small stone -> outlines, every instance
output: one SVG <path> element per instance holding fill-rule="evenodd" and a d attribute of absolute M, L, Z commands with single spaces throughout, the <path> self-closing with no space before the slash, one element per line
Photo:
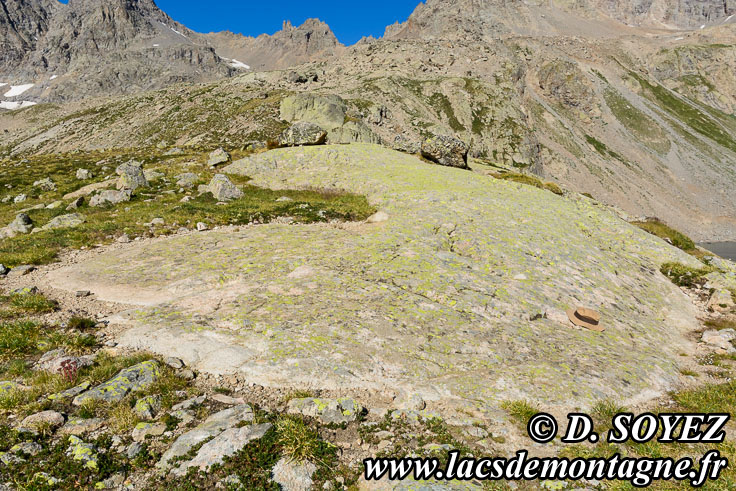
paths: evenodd
<path fill-rule="evenodd" d="M 190 409 L 194 407 L 202 405 L 206 400 L 206 396 L 203 395 L 198 397 L 189 399 L 177 404 L 172 407 L 172 410 L 176 411 L 179 410 L 185 410 Z"/>
<path fill-rule="evenodd" d="M 24 454 L 32 456 L 36 455 L 42 451 L 42 446 L 35 442 L 24 442 L 15 445 L 9 449 L 9 452 L 15 454 Z"/>
<path fill-rule="evenodd" d="M 198 222 L 196 225 L 197 231 L 204 231 L 208 230 L 208 226 L 207 224 L 202 222 Z"/>
<path fill-rule="evenodd" d="M 381 223 L 386 221 L 389 219 L 389 215 L 385 212 L 381 211 L 378 211 L 378 212 L 371 216 L 366 219 L 367 224 L 368 223 Z"/>
<path fill-rule="evenodd" d="M 289 400 L 286 411 L 290 414 L 299 414 L 310 417 L 318 418 L 324 423 L 328 424 L 333 423 L 348 423 L 356 420 L 363 410 L 362 406 L 354 400 L 349 398 L 331 399 L 307 398 Z"/>
<path fill-rule="evenodd" d="M 23 194 L 20 194 L 16 196 L 13 201 L 17 204 L 18 203 L 25 202 L 27 198 L 27 195 Z"/>
<path fill-rule="evenodd" d="M 293 200 L 292 198 L 285 196 L 279 198 L 278 199 L 277 197 L 276 202 L 292 202 Z"/>
<path fill-rule="evenodd" d="M 476 426 L 468 426 L 463 428 L 463 432 L 468 436 L 476 438 L 485 438 L 489 436 L 489 432 L 484 429 Z"/>
<path fill-rule="evenodd" d="M 127 244 L 125 243 L 130 243 L 131 241 L 130 237 L 126 234 L 122 234 L 117 240 L 118 243 L 122 243 Z"/>
<path fill-rule="evenodd" d="M 96 446 L 85 442 L 76 436 L 70 436 L 69 439 L 70 445 L 67 451 L 67 455 L 71 456 L 75 460 L 83 462 L 85 467 L 89 469 L 96 470 L 98 469 L 98 458 Z"/>
<path fill-rule="evenodd" d="M 134 459 L 143 449 L 143 445 L 139 442 L 133 442 L 127 447 L 126 452 L 126 456 L 130 459 Z"/>
<path fill-rule="evenodd" d="M 239 188 L 232 183 L 228 177 L 223 174 L 216 174 L 209 183 L 208 189 L 215 199 L 219 201 L 227 201 L 241 198 L 244 194 Z"/>
<path fill-rule="evenodd" d="M 186 474 L 188 469 L 193 467 L 205 470 L 214 465 L 222 463 L 223 459 L 233 455 L 239 451 L 250 442 L 264 436 L 267 431 L 271 428 L 271 424 L 266 423 L 264 424 L 256 424 L 230 428 L 222 432 L 213 439 L 202 446 L 192 460 L 182 463 L 179 467 L 172 470 L 172 474 L 178 476 L 182 476 Z"/>
<path fill-rule="evenodd" d="M 85 199 L 85 198 L 80 196 L 74 200 L 68 205 L 66 209 L 67 211 L 71 211 L 75 210 L 79 208 L 84 205 Z"/>
<path fill-rule="evenodd" d="M 239 405 L 244 404 L 244 400 L 241 398 L 235 398 L 222 394 L 217 393 L 209 397 L 213 400 L 227 405 Z"/>
<path fill-rule="evenodd" d="M 182 188 L 190 189 L 194 187 L 194 186 L 199 180 L 199 176 L 194 173 L 186 173 L 175 176 L 176 181 L 176 185 Z"/>
<path fill-rule="evenodd" d="M 65 420 L 63 415 L 55 411 L 47 410 L 49 411 L 43 411 L 26 417 L 21 423 L 19 427 L 22 428 L 34 431 L 39 431 L 48 429 L 50 430 L 54 430 L 60 427 L 64 424 Z"/>
<path fill-rule="evenodd" d="M 4 276 L 6 275 L 10 272 L 10 268 L 9 268 L 2 264 L 0 264 L 0 276 Z"/>
<path fill-rule="evenodd" d="M 16 235 L 23 234 L 27 234 L 31 232 L 33 228 L 33 222 L 29 216 L 25 213 L 19 213 L 14 220 L 5 227 L 5 237 L 11 238 Z"/>
<path fill-rule="evenodd" d="M 50 400 L 61 400 L 70 399 L 80 394 L 89 389 L 91 385 L 90 381 L 86 381 L 81 384 L 73 388 L 71 388 L 61 392 L 52 394 L 46 397 Z"/>
<path fill-rule="evenodd" d="M 67 355 L 64 347 L 44 353 L 34 367 L 37 370 L 47 371 L 51 373 L 60 373 L 63 369 L 63 365 L 74 366 L 76 370 L 92 365 L 95 357 L 87 356 L 80 357 Z"/>
<path fill-rule="evenodd" d="M 161 397 L 157 395 L 150 395 L 136 401 L 133 410 L 140 418 L 146 421 L 152 421 L 161 407 Z"/>
<path fill-rule="evenodd" d="M 125 477 L 123 473 L 118 473 L 105 480 L 97 483 L 95 486 L 95 489 L 118 489 L 125 483 Z"/>
<path fill-rule="evenodd" d="M 412 394 L 408 401 L 406 405 L 406 409 L 414 410 L 419 411 L 426 409 L 426 404 L 422 397 L 417 394 Z"/>
<path fill-rule="evenodd" d="M 169 357 L 165 359 L 166 366 L 167 365 L 176 370 L 183 368 L 185 365 L 183 361 L 181 359 L 173 357 Z"/>
<path fill-rule="evenodd" d="M 99 429 L 104 425 L 104 421 L 99 418 L 82 418 L 72 417 L 67 422 L 58 432 L 62 435 L 66 435 L 83 436 Z"/>
<path fill-rule="evenodd" d="M 87 180 L 92 178 L 93 176 L 92 172 L 87 169 L 78 169 L 76 173 L 76 179 L 81 180 Z"/>
<path fill-rule="evenodd" d="M 63 201 L 58 200 L 51 203 L 44 208 L 49 209 L 56 209 L 62 206 L 63 205 Z"/>
<path fill-rule="evenodd" d="M 207 165 L 214 168 L 230 161 L 230 156 L 223 148 L 219 148 L 211 153 L 210 152 L 208 160 Z"/>
<path fill-rule="evenodd" d="M 280 485 L 282 490 L 287 491 L 308 491 L 312 489 L 313 484 L 312 477 L 318 468 L 310 462 L 298 463 L 286 458 L 281 458 L 272 469 L 273 480 Z"/>
<path fill-rule="evenodd" d="M 149 436 L 159 436 L 163 435 L 166 430 L 166 425 L 162 423 L 149 423 L 144 422 L 137 424 L 132 433 L 132 437 L 134 441 L 138 442 L 142 442 Z"/>
<path fill-rule="evenodd" d="M 165 225 L 165 221 L 163 218 L 157 217 L 159 218 L 155 218 L 149 223 L 153 226 L 161 226 Z"/>
<path fill-rule="evenodd" d="M 42 179 L 34 182 L 32 186 L 40 189 L 44 191 L 56 191 L 56 186 L 55 184 L 49 177 Z"/>
<path fill-rule="evenodd" d="M 91 292 L 87 290 L 83 290 L 81 291 L 77 291 L 75 294 L 76 297 L 79 298 L 89 297 L 91 294 Z"/>

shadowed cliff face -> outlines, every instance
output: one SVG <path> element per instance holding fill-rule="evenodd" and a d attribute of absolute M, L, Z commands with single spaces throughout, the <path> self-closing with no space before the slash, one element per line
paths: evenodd
<path fill-rule="evenodd" d="M 44 35 L 48 28 L 48 24 L 53 11 L 60 5 L 54 0 L 3 0 L 0 6 L 0 70 L 5 71 L 22 60 L 27 54 L 35 49 L 38 38 Z"/>

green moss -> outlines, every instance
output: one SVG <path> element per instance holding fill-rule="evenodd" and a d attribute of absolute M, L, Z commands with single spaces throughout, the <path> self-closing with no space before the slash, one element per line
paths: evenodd
<path fill-rule="evenodd" d="M 502 403 L 502 408 L 508 412 L 517 422 L 525 426 L 533 416 L 541 412 L 540 406 L 532 402 L 524 400 L 518 400 L 516 401 L 506 401 Z"/>
<path fill-rule="evenodd" d="M 678 231 L 668 226 L 662 222 L 656 219 L 643 222 L 632 222 L 632 224 L 656 236 L 669 241 L 673 245 L 686 252 L 693 253 L 696 249 L 695 243 L 690 238 Z"/>
<path fill-rule="evenodd" d="M 551 182 L 544 182 L 535 176 L 528 174 L 524 174 L 509 172 L 505 173 L 494 173 L 493 176 L 498 179 L 511 181 L 547 190 L 555 194 L 560 195 L 564 194 L 563 190 L 556 184 Z"/>

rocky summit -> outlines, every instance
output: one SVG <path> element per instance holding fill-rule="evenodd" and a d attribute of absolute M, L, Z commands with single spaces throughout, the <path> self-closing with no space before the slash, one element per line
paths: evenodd
<path fill-rule="evenodd" d="M 288 5 L 167 2 L 168 14 L 153 0 L 0 0 L 0 490 L 43 489 L 364 491 L 453 490 L 619 489 L 646 486 L 647 471 L 686 457 L 703 468 L 683 479 L 654 480 L 652 488 L 736 489 L 736 447 L 729 421 L 723 442 L 607 441 L 604 437 L 614 421 L 653 431 L 656 414 L 677 437 L 695 430 L 669 417 L 736 413 L 736 171 L 736 5 L 733 0 L 425 0 L 400 14 L 398 5 Z M 437 462 L 443 474 L 371 477 L 369 469 L 377 457 L 405 467 Z M 579 442 L 562 441 L 570 413 L 589 415 L 595 433 Z M 395 23 L 350 45 L 343 36 L 369 30 L 363 7 Z M 539 426 L 540 417 L 558 420 L 558 436 L 540 444 Z M 494 476 L 470 473 L 472 460 L 493 456 Z M 580 480 L 573 479 L 583 458 L 600 459 Z M 196 32 L 215 24 L 227 32 Z M 535 479 L 509 479 L 522 472 Z"/>

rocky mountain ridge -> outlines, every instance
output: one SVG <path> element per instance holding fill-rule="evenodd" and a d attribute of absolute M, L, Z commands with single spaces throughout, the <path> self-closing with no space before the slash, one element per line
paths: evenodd
<path fill-rule="evenodd" d="M 275 69 L 331 56 L 342 47 L 327 25 L 313 18 L 296 28 L 286 21 L 283 31 L 254 38 L 228 33 L 199 34 L 176 22 L 158 8 L 153 0 L 72 0 L 66 5 L 53 0 L 7 0 L 0 11 L 0 43 L 4 48 L 0 57 L 0 83 L 24 88 L 21 93 L 6 96 L 6 108 L 12 109 L 14 103 L 28 102 L 80 100 L 89 97 L 128 94 L 184 82 L 203 82 L 226 78 L 250 69 Z"/>

